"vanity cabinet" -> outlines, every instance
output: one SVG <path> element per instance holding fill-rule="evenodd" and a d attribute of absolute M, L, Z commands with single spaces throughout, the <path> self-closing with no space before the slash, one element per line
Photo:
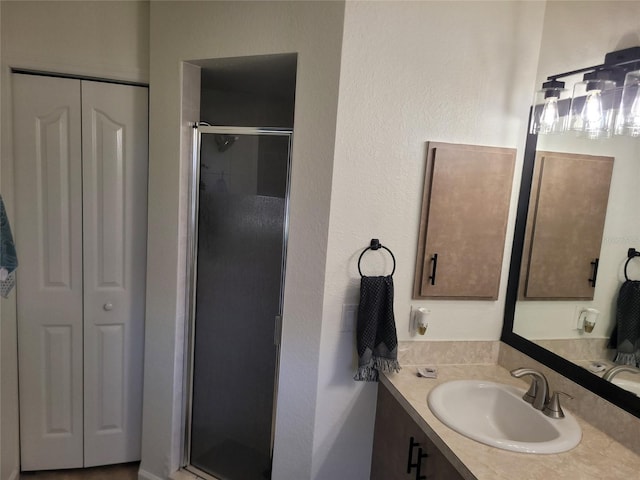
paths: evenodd
<path fill-rule="evenodd" d="M 378 388 L 377 404 L 370 480 L 462 480 L 463 478 L 397 401 L 385 386 L 380 384 Z M 420 448 L 424 457 L 419 458 Z M 415 465 L 409 469 L 410 464 Z"/>
<path fill-rule="evenodd" d="M 428 148 L 413 297 L 417 299 L 464 299 L 493 300 L 497 299 L 502 268 L 503 256 L 515 161 L 515 149 L 428 142 Z"/>
<path fill-rule="evenodd" d="M 540 151 L 536 154 L 525 237 L 519 296 L 521 300 L 536 300 L 545 299 L 566 300 L 571 299 L 592 300 L 595 288 L 614 159 L 613 157 Z"/>

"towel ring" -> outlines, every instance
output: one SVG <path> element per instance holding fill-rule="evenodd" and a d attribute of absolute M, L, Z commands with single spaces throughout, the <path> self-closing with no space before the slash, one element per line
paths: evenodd
<path fill-rule="evenodd" d="M 358 270 L 361 277 L 365 277 L 363 276 L 360 265 L 363 255 L 369 250 L 377 250 L 381 248 L 387 251 L 391 256 L 393 260 L 393 268 L 390 277 L 394 274 L 396 267 L 396 262 L 395 257 L 391 251 L 386 247 L 379 243 L 379 239 L 372 239 L 369 247 L 365 248 L 360 255 L 358 261 Z"/>
<path fill-rule="evenodd" d="M 628 257 L 625 263 L 624 270 L 625 279 L 628 281 L 630 280 L 627 271 L 628 265 L 632 259 L 636 257 L 640 257 L 640 252 L 639 252 L 634 248 L 629 248 L 628 251 Z"/>

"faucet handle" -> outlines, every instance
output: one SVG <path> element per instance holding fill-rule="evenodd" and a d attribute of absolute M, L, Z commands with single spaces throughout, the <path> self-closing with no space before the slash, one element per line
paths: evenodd
<path fill-rule="evenodd" d="M 552 396 L 548 403 L 542 411 L 546 415 L 551 418 L 559 419 L 565 417 L 564 413 L 561 407 L 560 402 L 559 395 L 561 394 L 565 395 L 571 399 L 575 398 L 565 392 L 559 391 L 555 391 Z"/>

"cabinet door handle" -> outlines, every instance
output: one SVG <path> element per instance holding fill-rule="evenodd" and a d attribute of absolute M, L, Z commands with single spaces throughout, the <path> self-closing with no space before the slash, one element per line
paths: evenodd
<path fill-rule="evenodd" d="M 595 288 L 596 284 L 599 262 L 599 258 L 597 258 L 593 261 L 589 263 L 593 266 L 592 274 L 592 278 L 587 279 L 591 284 L 591 286 Z"/>
<path fill-rule="evenodd" d="M 423 458 L 427 458 L 429 454 L 423 452 L 422 448 L 418 448 L 418 456 L 416 468 L 416 480 L 426 480 L 426 475 L 421 475 L 422 461 Z"/>
<path fill-rule="evenodd" d="M 434 253 L 432 257 L 431 256 L 432 270 L 431 274 L 428 278 L 430 281 L 431 285 L 435 285 L 438 255 L 437 253 Z"/>
<path fill-rule="evenodd" d="M 411 473 L 412 468 L 417 467 L 419 468 L 417 463 L 413 463 L 413 451 L 414 447 L 418 447 L 420 445 L 419 442 L 415 442 L 414 437 L 410 437 L 409 449 L 408 453 L 407 474 Z"/>

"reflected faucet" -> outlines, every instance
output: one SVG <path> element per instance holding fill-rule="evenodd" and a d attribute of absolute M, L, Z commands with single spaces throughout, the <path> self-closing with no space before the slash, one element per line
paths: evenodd
<path fill-rule="evenodd" d="M 628 372 L 636 374 L 640 373 L 640 369 L 627 365 L 616 365 L 616 366 L 609 368 L 604 374 L 602 378 L 607 381 L 611 382 L 615 376 L 619 373 L 624 372 Z"/>
<path fill-rule="evenodd" d="M 513 377 L 519 378 L 528 375 L 533 377 L 529 390 L 524 394 L 523 399 L 529 403 L 531 403 L 533 407 L 542 411 L 549 402 L 549 387 L 546 377 L 541 372 L 528 368 L 518 368 L 520 369 L 515 369 L 510 372 Z"/>

